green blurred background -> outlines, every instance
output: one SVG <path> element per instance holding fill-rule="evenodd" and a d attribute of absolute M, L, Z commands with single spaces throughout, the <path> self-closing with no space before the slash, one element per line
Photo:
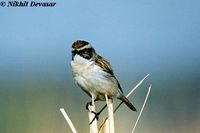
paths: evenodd
<path fill-rule="evenodd" d="M 70 65 L 71 57 L 71 44 L 78 39 L 82 39 L 90 42 L 95 48 L 98 53 L 110 61 L 113 67 L 116 76 L 120 82 L 125 94 L 147 74 L 151 73 L 150 77 L 141 85 L 129 99 L 140 110 L 146 94 L 148 86 L 152 83 L 152 90 L 143 114 L 136 129 L 136 133 L 198 133 L 200 129 L 200 81 L 200 28 L 199 1 L 195 0 L 188 1 L 172 0 L 167 1 L 161 0 L 123 1 L 98 1 L 58 0 L 56 6 L 52 8 L 24 8 L 0 7 L 1 24 L 0 27 L 0 123 L 0 133 L 66 133 L 71 132 L 62 115 L 58 110 L 63 106 L 79 132 L 89 133 L 88 124 L 87 112 L 84 105 L 91 99 L 75 85 L 72 77 Z M 115 115 L 116 133 L 130 132 L 139 113 L 133 112 L 123 105 Z M 100 109 L 104 102 L 99 102 L 96 107 Z M 100 122 L 106 114 L 106 110 L 100 117 Z M 120 102 L 116 99 L 114 105 Z"/>

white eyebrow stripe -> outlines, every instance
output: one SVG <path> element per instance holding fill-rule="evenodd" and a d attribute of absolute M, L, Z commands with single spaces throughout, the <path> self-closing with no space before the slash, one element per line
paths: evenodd
<path fill-rule="evenodd" d="M 93 47 L 89 44 L 88 44 L 84 46 L 76 50 L 79 50 L 77 51 L 89 48 L 91 48 Z"/>

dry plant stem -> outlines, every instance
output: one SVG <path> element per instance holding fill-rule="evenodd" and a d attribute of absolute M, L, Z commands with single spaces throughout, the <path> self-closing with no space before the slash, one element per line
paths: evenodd
<path fill-rule="evenodd" d="M 108 120 L 106 121 L 105 122 L 102 126 L 101 124 L 102 127 L 100 127 L 98 133 L 109 133 L 109 121 Z"/>
<path fill-rule="evenodd" d="M 149 96 L 150 90 L 151 92 L 151 86 L 153 85 L 150 85 L 146 96 L 145 99 L 145 100 L 142 107 L 140 112 L 138 116 L 134 126 L 131 133 L 134 133 L 136 127 L 141 115 L 146 104 L 147 100 Z"/>
<path fill-rule="evenodd" d="M 126 95 L 126 99 L 127 98 L 140 86 L 143 82 L 150 74 L 147 74 L 134 88 Z M 123 102 L 122 102 L 115 108 L 114 112 L 116 112 L 119 107 L 120 107 Z"/>
<path fill-rule="evenodd" d="M 60 110 L 63 115 L 65 119 L 69 125 L 72 131 L 72 133 L 77 133 L 77 132 L 73 124 L 65 111 L 64 108 L 60 108 Z"/>
<path fill-rule="evenodd" d="M 135 86 L 126 96 L 127 98 L 140 86 L 143 82 L 150 74 L 148 74 Z"/>
<path fill-rule="evenodd" d="M 89 105 L 88 109 L 89 108 L 88 114 L 89 118 L 89 123 L 92 121 L 95 116 L 94 112 L 93 114 L 92 111 L 95 112 L 94 96 L 92 94 L 92 105 Z M 97 124 L 97 120 L 95 119 L 90 125 L 90 133 L 97 133 L 98 131 Z"/>
<path fill-rule="evenodd" d="M 109 133 L 114 133 L 115 132 L 114 129 L 114 122 L 113 109 L 113 103 L 112 99 L 108 98 L 108 97 L 106 94 L 105 96 L 108 109 L 108 113 L 109 125 Z"/>
<path fill-rule="evenodd" d="M 133 89 L 132 87 L 132 89 L 126 96 L 127 98 L 139 87 L 150 74 L 148 74 L 139 82 L 138 83 Z M 99 129 L 99 132 L 104 129 L 101 129 L 105 126 L 104 125 L 106 122 L 108 118 L 107 116 L 101 125 Z M 114 113 L 115 113 L 120 106 L 121 106 L 123 102 L 122 102 L 115 108 Z M 105 106 L 104 105 L 104 107 L 105 107 Z"/>

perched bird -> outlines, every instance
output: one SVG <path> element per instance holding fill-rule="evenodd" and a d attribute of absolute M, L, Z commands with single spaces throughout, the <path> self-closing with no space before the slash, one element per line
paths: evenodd
<path fill-rule="evenodd" d="M 93 96 L 95 100 L 96 101 L 100 100 L 104 101 L 105 99 L 105 95 L 107 95 L 109 99 L 110 98 L 115 98 L 119 99 L 125 103 L 131 110 L 136 111 L 136 109 L 131 103 L 123 94 L 122 88 L 121 87 L 113 72 L 113 71 L 109 62 L 95 52 L 95 50 L 88 41 L 78 40 L 72 44 L 72 59 L 71 64 L 73 76 L 75 81 L 81 89 L 85 92 L 91 97 Z"/>

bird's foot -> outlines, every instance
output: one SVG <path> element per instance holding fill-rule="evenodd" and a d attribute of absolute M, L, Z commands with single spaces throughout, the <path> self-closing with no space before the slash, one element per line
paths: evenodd
<path fill-rule="evenodd" d="M 89 112 L 90 111 L 89 108 L 89 106 L 92 106 L 92 101 L 88 102 L 87 101 L 86 108 Z"/>

